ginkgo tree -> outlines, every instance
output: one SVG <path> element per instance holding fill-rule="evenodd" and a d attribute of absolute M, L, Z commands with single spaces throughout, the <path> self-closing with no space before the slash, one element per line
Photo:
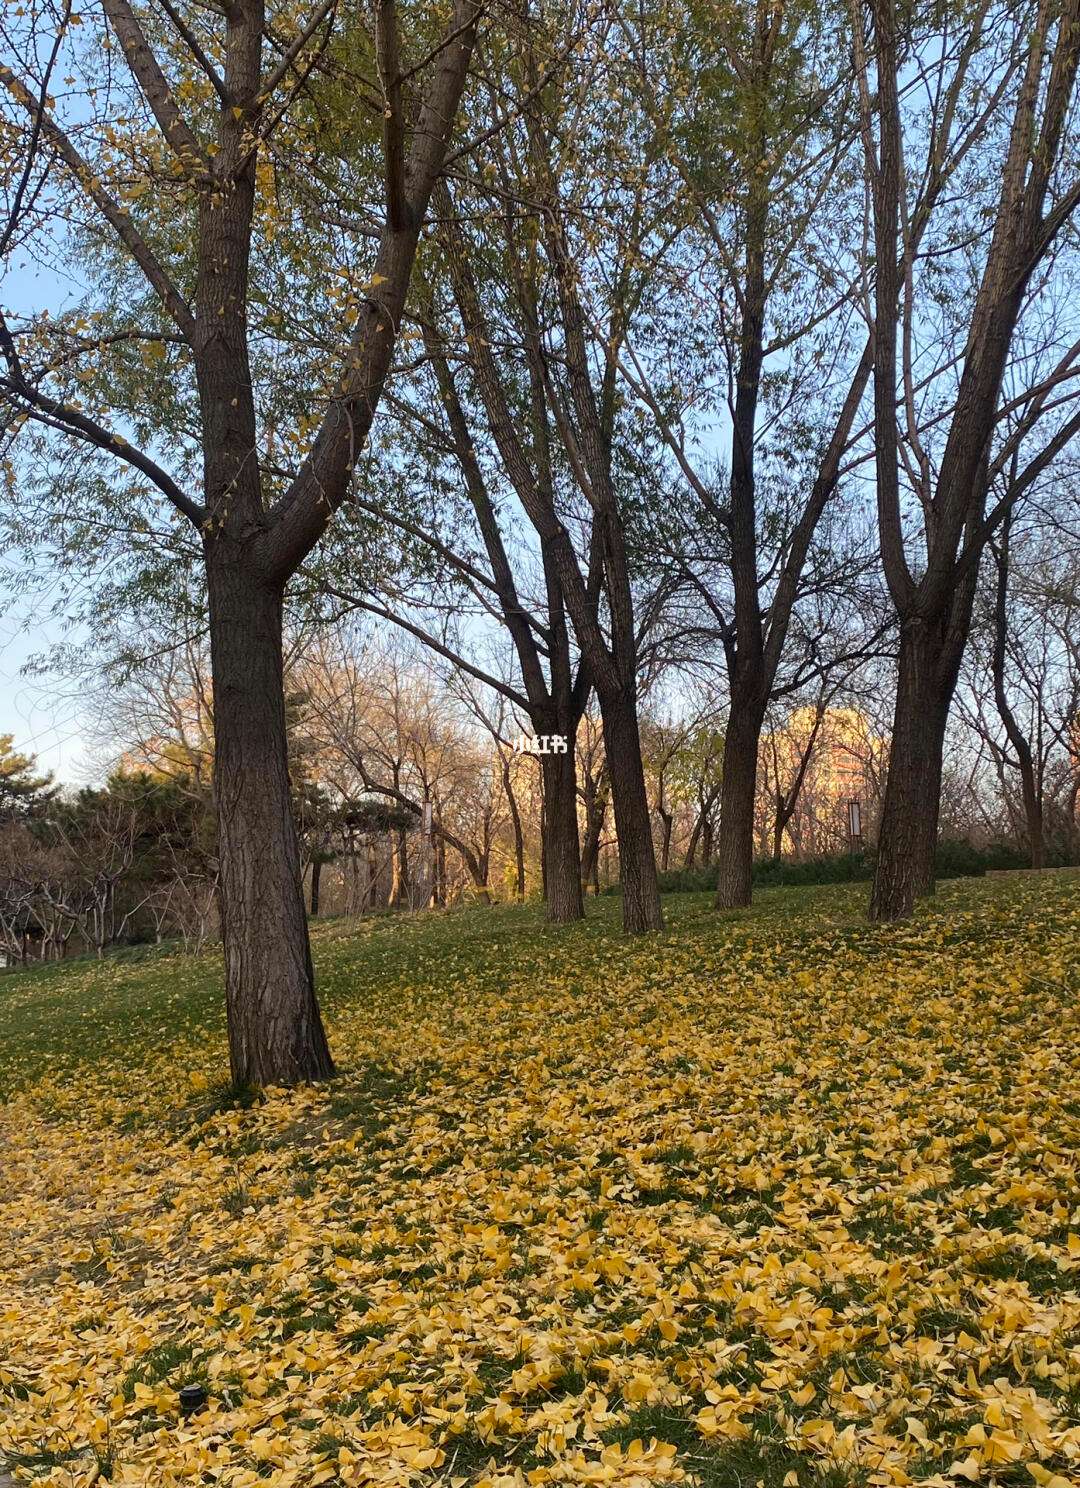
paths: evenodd
<path fill-rule="evenodd" d="M 162 521 L 173 530 L 176 562 L 203 565 L 213 668 L 216 801 L 231 1068 L 236 1083 L 296 1083 L 334 1071 L 316 1000 L 289 793 L 281 627 L 286 587 L 345 499 L 395 353 L 417 246 L 459 109 L 485 8 L 480 0 L 399 7 L 389 0 L 363 12 L 326 0 L 307 9 L 242 0 L 217 8 L 170 0 L 102 0 L 100 13 L 77 14 L 68 0 L 42 0 L 7 16 L 2 46 L 4 254 L 81 272 L 89 291 L 58 311 L 44 299 L 0 321 L 1 386 L 8 436 L 34 441 L 39 460 L 66 461 L 76 524 Z M 172 415 L 160 427 L 125 395 L 140 363 L 158 368 L 157 391 Z M 303 289 L 323 321 L 298 357 L 287 334 Z M 332 285 L 303 284 L 305 237 L 321 244 L 316 259 Z M 8 449 L 8 495 L 18 503 L 25 465 Z"/>

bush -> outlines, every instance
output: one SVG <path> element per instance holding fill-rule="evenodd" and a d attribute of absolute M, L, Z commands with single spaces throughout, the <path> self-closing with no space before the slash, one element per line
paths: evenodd
<path fill-rule="evenodd" d="M 861 881 L 869 880 L 873 871 L 873 859 L 867 852 L 861 851 L 854 853 L 841 853 L 795 862 L 782 860 L 778 863 L 772 859 L 760 860 L 754 864 L 753 879 L 755 886 L 764 887 L 796 886 Z"/>
<path fill-rule="evenodd" d="M 1030 860 L 1028 855 L 1014 846 L 1004 842 L 997 842 L 988 845 L 983 854 L 987 871 L 992 871 L 1025 868 L 1030 866 Z M 1066 866 L 1062 860 L 1062 866 Z"/>
<path fill-rule="evenodd" d="M 959 877 L 984 876 L 987 870 L 987 853 L 976 848 L 964 839 L 942 839 L 938 844 L 935 860 L 935 869 L 937 877 L 946 879 Z"/>
<path fill-rule="evenodd" d="M 854 853 L 840 853 L 800 861 L 761 859 L 754 863 L 753 880 L 755 888 L 784 887 L 867 881 L 873 877 L 875 858 L 870 850 Z M 1028 862 L 1023 854 L 1007 844 L 997 843 L 982 851 L 963 839 L 940 839 L 936 856 L 936 876 L 940 879 L 982 876 L 989 870 L 1026 867 Z M 700 893 L 716 891 L 717 869 L 715 863 L 707 867 L 691 869 L 679 868 L 658 874 L 661 893 Z M 609 894 L 621 894 L 621 886 L 617 882 L 603 891 Z"/>
<path fill-rule="evenodd" d="M 782 860 L 779 864 L 770 859 L 761 859 L 754 863 L 753 882 L 756 887 L 798 886 L 866 880 L 872 875 L 873 861 L 866 853 L 843 853 L 797 862 Z M 717 867 L 715 863 L 707 867 L 691 869 L 679 868 L 658 874 L 661 893 L 710 892 L 715 891 L 717 880 Z M 617 882 L 603 892 L 617 894 L 622 890 Z"/>

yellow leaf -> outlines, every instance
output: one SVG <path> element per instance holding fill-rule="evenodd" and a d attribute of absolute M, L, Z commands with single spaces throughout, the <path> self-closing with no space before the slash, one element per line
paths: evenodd
<path fill-rule="evenodd" d="M 972 1482 L 978 1482 L 981 1476 L 981 1465 L 977 1456 L 971 1454 L 962 1461 L 954 1461 L 949 1470 L 951 1476 L 965 1479 Z"/>

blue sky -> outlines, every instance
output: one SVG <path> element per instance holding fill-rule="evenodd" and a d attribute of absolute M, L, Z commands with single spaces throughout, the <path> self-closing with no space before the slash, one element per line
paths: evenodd
<path fill-rule="evenodd" d="M 35 612 L 28 601 L 13 600 L 4 578 L 11 573 L 10 560 L 0 556 L 0 734 L 12 734 L 17 749 L 37 755 L 40 767 L 53 771 L 59 781 L 81 784 L 89 769 L 78 694 L 65 680 L 22 675 L 26 663 L 72 635 L 51 615 Z M 21 256 L 0 271 L 0 301 L 13 315 L 46 308 L 56 310 L 79 292 L 68 273 L 63 275 L 39 264 L 26 263 Z"/>
<path fill-rule="evenodd" d="M 88 767 L 80 706 L 77 695 L 58 684 L 42 678 L 22 676 L 22 669 L 30 658 L 61 638 L 58 626 L 40 624 L 33 616 L 5 604 L 0 622 L 0 734 L 12 733 L 17 749 L 37 755 L 40 767 L 50 770 L 63 782 L 81 782 Z"/>

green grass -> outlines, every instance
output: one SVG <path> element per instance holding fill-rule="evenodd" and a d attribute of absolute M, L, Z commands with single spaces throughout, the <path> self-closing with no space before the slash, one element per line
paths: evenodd
<path fill-rule="evenodd" d="M 0 1100 L 50 1073 L 56 1076 L 80 1067 L 117 1063 L 126 1070 L 152 1062 L 154 1055 L 191 1046 L 193 1068 L 204 1070 L 217 1094 L 203 1105 L 245 1104 L 228 1087 L 224 1048 L 223 964 L 217 950 L 196 958 L 156 947 L 152 953 L 44 965 L 0 974 Z M 609 958 L 616 947 L 627 974 L 651 978 L 661 999 L 665 977 L 655 950 L 656 936 L 629 943 L 621 936 L 621 906 L 616 898 L 589 898 L 585 922 L 557 929 L 545 925 L 541 904 L 470 907 L 439 914 L 384 916 L 361 922 L 335 920 L 313 925 L 313 948 L 320 1000 L 332 1030 L 335 1017 L 370 995 L 393 1002 L 404 996 L 422 1005 L 458 980 L 483 993 L 511 992 L 512 969 L 526 955 L 539 977 L 565 978 L 568 964 L 582 986 L 595 974 L 610 974 Z M 751 965 L 757 953 L 782 949 L 784 963 L 804 969 L 826 964 L 830 942 L 863 945 L 867 951 L 904 940 L 905 926 L 875 927 L 864 921 L 866 890 L 860 883 L 758 890 L 752 909 L 716 914 L 707 893 L 665 895 L 666 929 L 660 940 L 673 947 L 710 929 L 721 952 L 726 945 Z M 1080 882 L 1080 870 L 1066 870 L 1041 880 L 989 879 L 948 882 L 920 912 L 920 921 L 941 919 L 951 944 L 966 934 L 985 934 L 986 924 L 972 917 L 969 925 L 955 913 L 994 900 L 1021 916 L 1032 895 L 1072 894 Z M 374 1068 L 363 1076 L 380 1098 L 399 1076 Z M 205 1051 L 208 1039 L 219 1049 L 216 1066 L 207 1069 Z M 963 1154 L 961 1165 L 977 1181 L 970 1154 Z M 340 1101 L 358 1098 L 353 1085 Z"/>

